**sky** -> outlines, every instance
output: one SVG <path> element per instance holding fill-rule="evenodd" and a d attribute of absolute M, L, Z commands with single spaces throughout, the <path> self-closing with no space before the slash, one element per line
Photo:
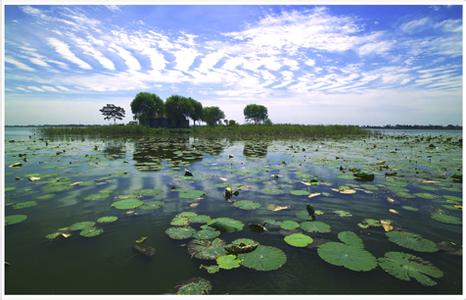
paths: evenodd
<path fill-rule="evenodd" d="M 5 120 L 7 125 L 46 124 L 106 124 L 98 109 L 110 102 L 126 109 L 126 122 L 132 120 L 130 101 L 141 91 L 155 93 L 163 99 L 175 94 L 193 97 L 205 106 L 219 106 L 228 118 L 244 123 L 243 109 L 248 104 L 262 104 L 268 108 L 270 119 L 275 123 L 381 125 L 390 124 L 462 124 L 462 6 L 395 5 L 275 6 L 252 5 L 244 6 L 183 6 L 179 5 L 89 6 L 27 6 L 5 5 Z"/>

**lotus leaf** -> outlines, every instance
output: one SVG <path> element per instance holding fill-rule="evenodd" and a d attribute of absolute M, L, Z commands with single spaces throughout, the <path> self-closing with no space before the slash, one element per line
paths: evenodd
<path fill-rule="evenodd" d="M 184 190 L 179 192 L 179 197 L 185 199 L 193 199 L 198 198 L 204 195 L 205 193 L 205 192 L 198 190 Z"/>
<path fill-rule="evenodd" d="M 208 229 L 203 229 L 199 231 L 198 231 L 192 236 L 196 239 L 207 240 L 213 239 L 219 236 L 220 234 L 220 232 L 212 228 Z"/>
<path fill-rule="evenodd" d="M 13 205 L 13 209 L 22 209 L 37 206 L 38 203 L 37 202 L 32 200 L 33 201 L 28 201 L 16 203 Z"/>
<path fill-rule="evenodd" d="M 334 210 L 333 212 L 341 217 L 350 217 L 353 215 L 350 212 L 342 210 Z"/>
<path fill-rule="evenodd" d="M 207 215 L 195 215 L 197 216 L 188 217 L 189 221 L 192 223 L 209 223 L 207 222 L 211 221 L 211 217 Z"/>
<path fill-rule="evenodd" d="M 124 210 L 134 209 L 144 204 L 144 202 L 138 199 L 124 199 L 126 200 L 121 200 L 113 202 L 111 205 L 113 207 L 117 209 Z"/>
<path fill-rule="evenodd" d="M 339 240 L 347 245 L 358 248 L 364 248 L 364 246 L 363 242 L 360 237 L 355 234 L 354 232 L 348 231 L 343 231 L 345 232 L 341 232 L 338 234 L 338 238 Z"/>
<path fill-rule="evenodd" d="M 300 233 L 293 233 L 295 234 L 288 235 L 284 237 L 284 241 L 288 244 L 295 247 L 305 247 L 309 245 L 313 242 L 313 240 L 310 236 Z"/>
<path fill-rule="evenodd" d="M 380 221 L 375 219 L 369 218 L 367 218 L 362 221 L 364 222 L 358 223 L 358 225 L 359 227 L 365 229 L 369 228 L 370 227 L 382 227 L 382 225 Z"/>
<path fill-rule="evenodd" d="M 300 224 L 292 220 L 285 220 L 280 223 L 280 227 L 285 230 L 293 230 L 299 228 Z"/>
<path fill-rule="evenodd" d="M 300 223 L 301 230 L 302 229 L 307 232 L 311 232 L 328 233 L 331 231 L 331 226 L 323 222 L 317 221 L 309 222 L 311 221 L 307 221 Z"/>
<path fill-rule="evenodd" d="M 118 217 L 116 216 L 103 216 L 105 217 L 101 217 L 97 219 L 97 223 L 110 223 L 114 222 L 118 220 Z"/>
<path fill-rule="evenodd" d="M 218 218 L 215 218 L 208 222 L 207 225 L 221 231 L 228 232 L 240 231 L 243 229 L 244 225 L 241 221 L 234 219 L 226 217 L 222 217 Z"/>
<path fill-rule="evenodd" d="M 290 193 L 291 195 L 298 196 L 306 196 L 310 194 L 310 192 L 306 190 L 291 190 Z"/>
<path fill-rule="evenodd" d="M 182 212 L 176 215 L 176 217 L 189 218 L 197 216 L 197 213 L 193 212 L 185 211 L 187 212 Z"/>
<path fill-rule="evenodd" d="M 187 246 L 188 252 L 191 256 L 199 259 L 206 260 L 214 260 L 218 257 L 227 254 L 226 250 L 224 249 L 225 243 L 222 239 L 217 238 L 212 241 L 208 240 L 199 240 L 195 239 L 190 241 Z"/>
<path fill-rule="evenodd" d="M 458 225 L 462 224 L 462 222 L 461 218 L 447 214 L 441 211 L 436 211 L 438 212 L 433 213 L 431 217 L 435 220 L 439 222 L 449 224 Z"/>
<path fill-rule="evenodd" d="M 45 237 L 45 238 L 50 240 L 54 240 L 61 236 L 62 233 L 58 232 L 54 232 L 54 233 L 47 234 Z"/>
<path fill-rule="evenodd" d="M 100 235 L 104 232 L 104 230 L 96 227 L 88 227 L 81 231 L 80 230 L 80 234 L 81 236 L 89 238 L 90 237 L 94 237 Z"/>
<path fill-rule="evenodd" d="M 189 219 L 185 217 L 183 217 L 175 216 L 171 221 L 170 225 L 171 224 L 173 226 L 185 226 L 189 225 Z"/>
<path fill-rule="evenodd" d="M 69 230 L 74 231 L 79 231 L 84 230 L 88 228 L 94 227 L 96 223 L 92 221 L 84 221 L 76 223 L 75 223 L 70 226 L 69 229 Z"/>
<path fill-rule="evenodd" d="M 414 195 L 421 198 L 426 199 L 434 199 L 438 196 L 428 193 L 415 193 Z"/>
<path fill-rule="evenodd" d="M 278 269 L 286 263 L 287 258 L 284 252 L 278 248 L 270 246 L 259 245 L 254 251 L 247 253 L 239 254 L 238 258 L 241 260 L 241 264 L 246 267 L 259 271 L 270 271 Z"/>
<path fill-rule="evenodd" d="M 354 241 L 354 236 L 349 234 L 339 235 L 338 237 L 347 242 L 352 242 L 350 244 L 334 242 L 330 242 L 320 245 L 316 252 L 322 259 L 330 264 L 341 267 L 344 267 L 353 271 L 369 271 L 377 267 L 377 260 L 371 253 L 358 246 L 358 242 Z"/>
<path fill-rule="evenodd" d="M 200 268 L 201 269 L 205 269 L 209 274 L 213 274 L 219 272 L 220 269 L 218 265 L 207 265 L 209 266 L 203 265 L 201 263 Z"/>
<path fill-rule="evenodd" d="M 180 240 L 191 238 L 194 235 L 195 231 L 193 228 L 189 227 L 169 227 L 165 232 L 171 239 Z"/>
<path fill-rule="evenodd" d="M 413 233 L 401 231 L 391 231 L 386 233 L 388 240 L 402 247 L 416 251 L 421 252 L 434 252 L 438 251 L 438 247 L 433 241 L 423 238 L 421 235 Z"/>
<path fill-rule="evenodd" d="M 155 201 L 145 201 L 143 205 L 139 207 L 142 210 L 155 210 L 161 208 L 163 206 L 163 202 L 153 200 Z"/>
<path fill-rule="evenodd" d="M 387 252 L 384 257 L 378 258 L 378 263 L 383 270 L 393 276 L 401 280 L 409 281 L 412 277 L 421 284 L 427 286 L 433 286 L 437 284 L 432 278 L 440 278 L 443 276 L 443 272 L 428 261 L 424 260 L 421 258 L 407 253 L 399 252 Z"/>
<path fill-rule="evenodd" d="M 204 295 L 209 294 L 210 290 L 211 292 L 212 287 L 211 283 L 209 281 L 202 278 L 195 278 L 188 283 L 181 285 L 178 289 L 176 293 L 178 295 Z"/>
<path fill-rule="evenodd" d="M 229 244 L 224 247 L 227 252 L 232 254 L 247 253 L 252 251 L 256 249 L 259 244 L 259 243 L 251 239 L 243 238 L 242 238 L 234 240 L 231 244 Z"/>
<path fill-rule="evenodd" d="M 249 200 L 241 200 L 239 201 L 235 201 L 232 205 L 236 207 L 245 210 L 252 210 L 257 209 L 261 207 L 261 204 L 257 202 Z"/>
<path fill-rule="evenodd" d="M 419 211 L 419 209 L 411 206 L 402 206 L 402 209 L 409 211 L 411 211 L 415 212 Z"/>
<path fill-rule="evenodd" d="M 228 254 L 230 255 L 225 255 L 217 257 L 216 259 L 217 265 L 218 263 L 219 268 L 229 270 L 231 269 L 240 267 L 241 263 L 241 259 L 240 261 L 236 256 L 237 255 Z"/>

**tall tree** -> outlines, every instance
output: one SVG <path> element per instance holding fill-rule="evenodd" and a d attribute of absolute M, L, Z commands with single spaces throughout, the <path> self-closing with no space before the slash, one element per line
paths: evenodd
<path fill-rule="evenodd" d="M 116 106 L 113 104 L 107 104 L 107 105 L 103 107 L 99 110 L 102 114 L 103 115 L 105 120 L 108 120 L 113 119 L 115 124 L 117 119 L 122 120 L 125 116 L 125 111 L 122 107 Z"/>
<path fill-rule="evenodd" d="M 202 120 L 211 126 L 218 124 L 220 120 L 225 118 L 224 112 L 217 107 L 206 107 L 203 109 Z"/>
<path fill-rule="evenodd" d="M 266 107 L 262 105 L 252 104 L 250 104 L 245 107 L 243 112 L 245 117 L 246 121 L 252 121 L 256 124 L 263 122 L 268 119 L 268 112 Z"/>
<path fill-rule="evenodd" d="M 173 95 L 168 97 L 165 104 L 165 109 L 167 118 L 173 123 L 175 127 L 182 127 L 189 121 L 186 119 L 193 115 L 194 108 L 191 101 L 187 98 L 183 96 L 177 95 Z"/>
<path fill-rule="evenodd" d="M 164 110 L 164 104 L 162 99 L 156 95 L 151 93 L 141 92 L 136 95 L 136 96 L 131 103 L 131 110 L 134 115 L 134 119 L 137 119 L 141 125 L 149 126 L 151 121 L 158 117 L 162 117 Z"/>
<path fill-rule="evenodd" d="M 203 111 L 203 107 L 201 103 L 189 97 L 188 99 L 190 102 L 191 106 L 191 110 L 189 116 L 193 121 L 194 127 L 196 122 L 197 121 L 201 120 Z"/>

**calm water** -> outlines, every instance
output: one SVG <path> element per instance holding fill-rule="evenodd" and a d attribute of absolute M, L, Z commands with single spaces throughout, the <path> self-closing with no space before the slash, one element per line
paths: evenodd
<path fill-rule="evenodd" d="M 411 133 L 361 139 L 323 140 L 249 141 L 223 139 L 209 140 L 184 137 L 163 138 L 151 137 L 121 139 L 59 138 L 41 140 L 27 128 L 6 128 L 5 155 L 6 215 L 27 214 L 26 221 L 5 227 L 6 260 L 11 264 L 5 270 L 6 294 L 159 294 L 174 293 L 176 286 L 195 277 L 203 277 L 211 282 L 214 294 L 462 294 L 462 226 L 432 220 L 432 215 L 439 212 L 461 218 L 462 184 L 454 182 L 451 176 L 462 173 L 461 131 L 434 132 Z M 228 242 L 243 236 L 280 249 L 287 255 L 287 261 L 279 270 L 260 272 L 245 267 L 208 274 L 200 265 L 210 265 L 216 262 L 191 258 L 185 246 L 191 239 L 171 240 L 165 232 L 174 216 L 187 211 L 214 217 L 230 217 L 247 224 L 241 232 L 223 233 L 218 237 Z M 445 274 L 434 287 L 423 286 L 414 280 L 402 281 L 386 273 L 379 267 L 367 272 L 356 272 L 329 264 L 318 256 L 317 247 L 324 242 L 337 241 L 337 233 L 352 230 L 364 241 L 365 249 L 379 258 L 389 251 L 398 251 L 416 255 L 438 267 Z M 248 223 L 262 223 L 265 219 L 302 221 L 295 214 L 304 209 L 307 203 L 323 213 L 316 218 L 331 226 L 331 233 L 306 233 L 314 238 L 314 242 L 306 248 L 292 247 L 283 241 L 284 236 L 301 230 L 285 230 L 271 226 L 269 231 L 261 233 L 253 232 L 247 227 Z M 434 253 L 424 253 L 404 248 L 388 240 L 382 227 L 359 228 L 358 224 L 366 218 L 389 219 L 395 229 L 416 233 L 436 243 L 448 241 L 451 247 Z M 105 233 L 91 238 L 82 237 L 77 230 L 67 239 L 48 240 L 44 236 L 81 221 L 94 221 L 101 216 L 118 216 L 117 222 L 97 225 Z M 118 210 L 110 205 L 123 198 L 137 198 L 146 203 L 157 201 L 162 206 L 155 209 L 141 209 Z M 143 244 L 155 247 L 156 255 L 149 259 L 131 250 L 136 240 L 143 236 L 149 237 Z M 359 168 L 375 175 L 375 180 L 367 182 L 355 181 L 350 168 Z M 242 210 L 232 205 L 237 200 L 252 200 L 262 205 L 258 210 Z M 202 199 L 179 198 L 182 191 L 203 190 Z M 225 187 L 240 189 L 238 196 L 227 202 L 223 194 Z M 309 193 L 323 193 L 314 198 L 289 194 L 293 190 L 305 190 Z M 345 195 L 331 189 L 347 186 L 355 190 L 355 194 Z M 32 200 L 38 202 L 36 206 L 21 208 L 14 204 Z M 381 164 L 396 172 L 396 176 L 385 176 Z M 270 211 L 269 204 L 289 207 L 281 211 Z M 314 178 L 318 180 L 318 185 L 308 186 L 302 183 Z M 334 210 L 344 210 L 352 215 L 347 217 L 339 216 Z M 186 167 L 193 173 L 193 177 L 184 176 Z M 29 176 L 40 177 L 38 181 L 28 181 Z M 17 162 L 23 162 L 21 167 L 8 167 Z M 405 210 L 403 206 L 415 207 L 417 211 Z M 191 224 L 197 230 L 200 224 Z M 390 213 L 392 208 L 400 214 Z"/>

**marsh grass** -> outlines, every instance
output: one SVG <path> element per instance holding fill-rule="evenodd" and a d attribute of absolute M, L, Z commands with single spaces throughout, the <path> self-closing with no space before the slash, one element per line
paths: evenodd
<path fill-rule="evenodd" d="M 218 126 L 200 126 L 187 129 L 174 129 L 152 128 L 136 125 L 112 125 L 72 127 L 42 127 L 36 129 L 39 134 L 45 136 L 69 136 L 76 135 L 97 136 L 101 137 L 108 136 L 146 136 L 150 135 L 165 136 L 176 134 L 184 134 L 202 137 L 269 137 L 273 138 L 302 137 L 334 137 L 357 136 L 362 136 L 372 134 L 369 130 L 355 126 L 341 125 L 304 125 L 282 124 L 275 124 L 273 125 L 254 125 Z"/>

